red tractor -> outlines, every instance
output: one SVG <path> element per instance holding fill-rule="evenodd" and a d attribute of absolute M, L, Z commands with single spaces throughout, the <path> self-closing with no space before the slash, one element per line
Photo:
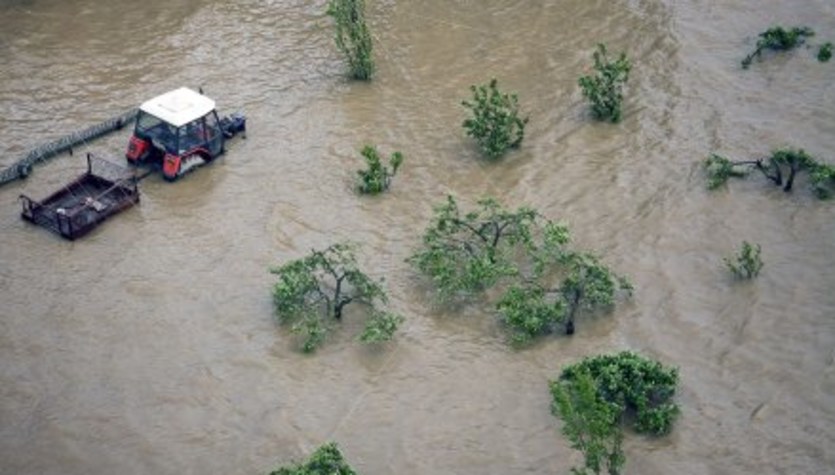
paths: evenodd
<path fill-rule="evenodd" d="M 241 131 L 245 133 L 246 119 L 242 114 L 233 114 L 220 120 L 215 109 L 215 102 L 202 94 L 183 87 L 158 96 L 140 105 L 133 135 L 130 140 L 126 154 L 128 164 L 160 166 L 165 179 L 173 181 L 195 168 L 210 162 L 225 151 L 225 142 Z"/>

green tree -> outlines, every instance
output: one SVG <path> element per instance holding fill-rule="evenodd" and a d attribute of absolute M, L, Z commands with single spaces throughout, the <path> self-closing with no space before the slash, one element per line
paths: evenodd
<path fill-rule="evenodd" d="M 303 335 L 302 350 L 311 353 L 323 342 L 331 328 L 331 322 L 342 318 L 344 307 L 357 301 L 370 307 L 371 318 L 366 321 L 366 329 L 361 337 L 365 342 L 380 341 L 390 339 L 403 317 L 381 311 L 378 307 L 387 302 L 387 297 L 381 285 L 370 278 L 358 268 L 352 246 L 344 243 L 339 243 L 322 250 L 313 250 L 305 257 L 287 263 L 269 271 L 279 277 L 273 288 L 273 300 L 279 323 L 290 325 L 293 333 Z"/>
<path fill-rule="evenodd" d="M 821 199 L 830 198 L 835 190 L 835 167 L 816 160 L 802 149 L 797 150 L 788 148 L 774 151 L 771 156 L 766 159 L 732 161 L 726 158 L 712 153 L 704 162 L 704 167 L 708 181 L 708 189 L 715 189 L 723 185 L 732 177 L 745 177 L 753 170 L 760 171 L 764 177 L 787 192 L 791 191 L 798 173 L 803 172 L 808 173 L 810 184 L 814 193 Z"/>
<path fill-rule="evenodd" d="M 483 153 L 490 159 L 495 159 L 503 155 L 511 148 L 517 148 L 521 143 L 524 137 L 524 130 L 529 118 L 519 118 L 518 98 L 515 93 L 511 94 L 503 93 L 498 89 L 497 81 L 494 77 L 487 85 L 474 85 L 470 87 L 473 97 L 470 101 L 463 101 L 462 105 L 471 111 L 472 115 L 462 123 L 467 135 L 475 139 Z"/>
<path fill-rule="evenodd" d="M 760 39 L 757 42 L 755 50 L 743 59 L 741 64 L 743 69 L 747 69 L 752 63 L 755 58 L 761 57 L 763 51 L 767 49 L 774 51 L 785 51 L 790 50 L 804 43 L 806 38 L 814 35 L 814 31 L 808 27 L 796 27 L 789 29 L 784 28 L 780 26 L 775 26 L 759 34 Z"/>
<path fill-rule="evenodd" d="M 348 61 L 351 75 L 355 80 L 369 80 L 374 73 L 375 67 L 372 52 L 372 38 L 366 23 L 365 14 L 365 0 L 329 0 L 327 14 L 334 18 L 336 31 L 335 38 L 337 46 L 343 53 Z"/>
<path fill-rule="evenodd" d="M 753 245 L 744 240 L 738 253 L 730 258 L 724 258 L 724 262 L 729 270 L 738 278 L 743 279 L 752 279 L 758 275 L 763 266 L 763 262 L 760 257 L 761 253 L 761 246 L 758 244 Z"/>
<path fill-rule="evenodd" d="M 597 50 L 593 54 L 595 74 L 581 77 L 578 81 L 584 95 L 591 103 L 594 117 L 600 120 L 607 120 L 614 123 L 619 122 L 622 116 L 623 88 L 628 79 L 631 69 L 631 65 L 625 53 L 621 53 L 617 59 L 613 61 L 608 58 L 606 46 L 598 43 Z"/>
<path fill-rule="evenodd" d="M 328 443 L 318 448 L 310 457 L 307 461 L 296 465 L 282 467 L 270 472 L 270 475 L 357 475 L 355 471 L 349 466 L 335 443 Z"/>
<path fill-rule="evenodd" d="M 401 152 L 397 151 L 392 154 L 390 160 L 391 172 L 388 167 L 383 165 L 378 152 L 375 147 L 367 145 L 362 149 L 361 153 L 365 160 L 368 168 L 364 170 L 357 170 L 359 180 L 358 191 L 364 194 L 378 194 L 388 189 L 390 185 L 391 180 L 396 174 L 404 158 Z"/>
<path fill-rule="evenodd" d="M 633 421 L 633 427 L 637 432 L 660 436 L 669 433 L 680 409 L 673 401 L 678 381 L 678 371 L 674 368 L 666 368 L 658 362 L 640 356 L 631 352 L 626 351 L 617 354 L 589 357 L 564 369 L 559 379 L 549 383 L 552 399 L 552 412 L 563 421 L 563 432 L 574 448 L 584 453 L 585 467 L 571 469 L 575 475 L 600 474 L 604 469 L 611 475 L 619 474 L 625 463 L 625 456 L 621 448 L 622 438 L 621 427 L 623 421 Z"/>
<path fill-rule="evenodd" d="M 563 326 L 567 334 L 573 334 L 575 313 L 581 308 L 593 309 L 611 305 L 618 290 L 632 290 L 627 281 L 603 266 L 595 256 L 570 250 L 566 247 L 570 239 L 567 227 L 544 218 L 534 209 L 522 207 L 512 211 L 491 198 L 479 201 L 477 210 L 463 212 L 453 197 L 449 196 L 444 204 L 435 209 L 435 216 L 425 232 L 422 245 L 409 260 L 420 271 L 431 278 L 442 300 L 457 297 L 469 297 L 501 284 L 496 308 L 514 343 L 523 344 Z"/>

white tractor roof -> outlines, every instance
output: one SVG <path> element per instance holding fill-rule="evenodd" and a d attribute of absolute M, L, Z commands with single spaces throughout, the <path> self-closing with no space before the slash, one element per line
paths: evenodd
<path fill-rule="evenodd" d="M 215 102 L 207 97 L 186 87 L 182 87 L 168 92 L 145 102 L 140 106 L 140 110 L 150 114 L 176 127 L 182 126 L 207 114 L 215 109 Z"/>

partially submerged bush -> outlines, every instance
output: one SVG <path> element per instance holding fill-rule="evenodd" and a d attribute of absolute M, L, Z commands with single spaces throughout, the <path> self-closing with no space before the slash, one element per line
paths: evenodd
<path fill-rule="evenodd" d="M 832 51 L 833 45 L 831 42 L 827 42 L 820 46 L 817 56 L 817 59 L 821 62 L 827 62 L 831 59 L 832 55 Z"/>
<path fill-rule="evenodd" d="M 336 31 L 335 40 L 338 47 L 343 53 L 348 61 L 351 75 L 354 79 L 363 80 L 369 80 L 373 74 L 375 69 L 372 53 L 372 39 L 365 20 L 365 0 L 329 0 L 327 14 L 334 18 Z"/>
<path fill-rule="evenodd" d="M 270 472 L 270 475 L 358 475 L 348 464 L 335 443 L 328 443 L 317 449 L 309 458 L 306 462 L 301 463 L 294 465 L 282 467 Z"/>
<path fill-rule="evenodd" d="M 659 436 L 669 433 L 680 409 L 672 400 L 678 381 L 677 370 L 630 352 L 622 352 L 618 354 L 590 357 L 564 369 L 559 379 L 550 383 L 552 399 L 552 413 L 563 421 L 562 431 L 574 448 L 583 452 L 585 467 L 572 469 L 573 474 L 619 474 L 626 461 L 622 448 L 621 422 L 630 421 L 637 432 Z"/>
<path fill-rule="evenodd" d="M 767 49 L 774 51 L 787 51 L 803 44 L 808 37 L 814 36 L 814 31 L 808 27 L 794 27 L 790 29 L 786 29 L 780 26 L 775 26 L 759 34 L 760 39 L 757 42 L 755 50 L 742 60 L 742 68 L 747 69 L 752 63 L 753 59 L 760 57 L 763 51 Z"/>
<path fill-rule="evenodd" d="M 519 118 L 518 98 L 516 94 L 503 93 L 498 89 L 497 80 L 493 78 L 487 85 L 471 86 L 473 97 L 471 101 L 463 101 L 461 104 L 472 111 L 472 117 L 467 119 L 462 123 L 467 135 L 475 139 L 483 153 L 490 159 L 495 159 L 506 153 L 509 148 L 518 148 L 524 137 L 524 130 L 529 118 Z"/>
<path fill-rule="evenodd" d="M 631 65 L 625 53 L 621 53 L 617 59 L 613 61 L 608 58 L 605 44 L 598 44 L 597 50 L 593 54 L 595 75 L 583 76 L 578 81 L 584 95 L 591 103 L 594 117 L 600 120 L 606 120 L 617 123 L 622 117 L 623 86 L 627 82 Z"/>
<path fill-rule="evenodd" d="M 362 303 L 369 307 L 371 316 L 361 337 L 363 342 L 376 342 L 390 339 L 403 317 L 383 312 L 378 307 L 387 301 L 387 297 L 381 285 L 370 278 L 358 268 L 352 246 L 340 242 L 322 250 L 313 250 L 306 257 L 292 261 L 269 271 L 280 278 L 273 288 L 273 299 L 277 316 L 280 323 L 291 325 L 291 332 L 303 335 L 302 351 L 311 352 L 321 345 L 331 328 L 332 319 L 341 320 L 345 306 L 352 303 Z"/>
<path fill-rule="evenodd" d="M 760 257 L 761 253 L 761 246 L 758 244 L 753 245 L 744 240 L 739 251 L 739 252 L 732 257 L 723 259 L 727 267 L 737 278 L 744 279 L 751 279 L 757 276 L 763 266 L 763 262 Z"/>
<path fill-rule="evenodd" d="M 559 380 L 551 382 L 551 387 L 571 386 L 584 374 L 590 376 L 596 384 L 598 397 L 616 409 L 619 422 L 624 415 L 636 432 L 659 436 L 669 433 L 679 413 L 679 407 L 671 400 L 675 394 L 678 381 L 677 369 L 665 367 L 660 363 L 628 351 L 612 355 L 603 355 L 587 358 L 564 369 Z"/>
<path fill-rule="evenodd" d="M 770 181 L 787 192 L 791 191 L 796 177 L 799 172 L 807 172 L 813 192 L 821 199 L 828 199 L 835 190 L 835 167 L 818 161 L 801 149 L 780 149 L 773 152 L 771 156 L 765 159 L 733 161 L 715 154 L 711 154 L 704 163 L 709 189 L 715 189 L 726 183 L 730 177 L 746 177 L 751 170 L 758 170 Z"/>
<path fill-rule="evenodd" d="M 378 194 L 388 189 L 390 185 L 391 180 L 396 174 L 404 158 L 401 152 L 397 151 L 393 153 L 389 161 L 390 169 L 383 165 L 378 152 L 375 147 L 367 145 L 362 149 L 361 153 L 365 160 L 368 168 L 364 170 L 358 170 L 357 173 L 359 178 L 358 191 L 364 194 Z"/>

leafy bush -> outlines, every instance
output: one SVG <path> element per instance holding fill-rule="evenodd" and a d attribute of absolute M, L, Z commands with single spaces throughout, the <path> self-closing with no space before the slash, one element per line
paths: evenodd
<path fill-rule="evenodd" d="M 345 305 L 359 301 L 370 307 L 372 316 L 368 325 L 376 330 L 366 330 L 369 334 L 363 333 L 362 341 L 378 341 L 390 338 L 402 318 L 386 314 L 382 318 L 377 307 L 388 300 L 382 286 L 358 269 L 351 245 L 340 243 L 331 246 L 324 250 L 312 250 L 308 256 L 269 270 L 280 278 L 273 288 L 273 300 L 279 323 L 291 325 L 291 331 L 303 336 L 302 351 L 312 352 L 323 342 L 331 328 L 330 317 L 340 321 Z"/>
<path fill-rule="evenodd" d="M 714 189 L 722 185 L 731 177 L 744 177 L 753 169 L 760 171 L 766 178 L 777 186 L 782 186 L 784 191 L 791 192 L 797 173 L 804 171 L 808 173 L 813 191 L 820 199 L 828 199 L 835 190 L 835 167 L 817 161 L 803 150 L 785 149 L 780 149 L 773 152 L 771 156 L 766 159 L 732 161 L 713 153 L 705 160 L 704 165 L 708 181 L 708 189 Z"/>
<path fill-rule="evenodd" d="M 617 420 L 624 416 L 633 421 L 633 428 L 638 432 L 659 436 L 669 433 L 679 413 L 679 407 L 672 401 L 678 381 L 678 371 L 674 368 L 666 368 L 661 364 L 628 351 L 612 355 L 603 355 L 587 358 L 564 369 L 559 380 L 551 383 L 552 393 L 555 387 L 571 387 L 586 373 L 594 380 L 599 398 L 617 409 Z"/>
<path fill-rule="evenodd" d="M 364 170 L 358 170 L 357 172 L 359 179 L 358 189 L 360 193 L 367 194 L 378 194 L 388 189 L 392 178 L 394 177 L 404 158 L 401 152 L 398 151 L 393 153 L 389 162 L 391 170 L 382 164 L 379 154 L 375 147 L 367 145 L 362 149 L 361 153 L 365 160 L 368 168 Z"/>
<path fill-rule="evenodd" d="M 738 253 L 730 258 L 724 258 L 724 261 L 729 270 L 737 277 L 743 279 L 751 279 L 757 276 L 763 266 L 763 262 L 760 257 L 762 247 L 758 244 L 752 245 L 747 241 L 743 241 L 742 245 Z"/>
<path fill-rule="evenodd" d="M 677 370 L 627 351 L 612 355 L 603 355 L 587 358 L 564 369 L 559 379 L 550 383 L 552 399 L 552 412 L 563 421 L 563 432 L 574 448 L 583 452 L 585 464 L 583 468 L 572 468 L 573 474 L 599 474 L 605 469 L 608 474 L 619 474 L 626 460 L 621 446 L 622 442 L 621 421 L 633 420 L 633 428 L 638 432 L 659 436 L 669 433 L 680 409 L 672 400 L 675 393 L 678 380 Z"/>
<path fill-rule="evenodd" d="M 499 91 L 496 79 L 492 79 L 487 85 L 470 86 L 473 96 L 472 101 L 463 101 L 462 105 L 471 110 L 473 116 L 462 123 L 467 135 L 474 138 L 482 151 L 488 158 L 493 159 L 500 157 L 510 148 L 517 148 L 521 143 L 524 137 L 524 130 L 529 118 L 519 118 L 518 98 L 516 94 L 507 94 Z"/>
<path fill-rule="evenodd" d="M 315 451 L 306 462 L 291 466 L 282 467 L 270 472 L 270 475 L 357 475 L 355 471 L 348 465 L 335 443 L 329 443 L 322 446 Z"/>
<path fill-rule="evenodd" d="M 827 42 L 820 46 L 818 51 L 817 58 L 820 62 L 827 62 L 831 59 L 832 55 L 832 49 L 833 45 L 831 42 Z"/>
<path fill-rule="evenodd" d="M 329 0 L 327 14 L 334 18 L 336 31 L 335 39 L 337 46 L 347 58 L 352 78 L 360 80 L 369 80 L 373 74 L 375 69 L 372 53 L 372 39 L 365 20 L 365 0 Z"/>
<path fill-rule="evenodd" d="M 745 70 L 751 65 L 754 58 L 761 57 L 762 52 L 767 49 L 775 51 L 784 51 L 792 49 L 804 43 L 807 37 L 814 36 L 814 31 L 808 27 L 795 27 L 790 29 L 786 29 L 780 26 L 775 26 L 759 34 L 760 39 L 757 42 L 755 50 L 742 60 L 742 66 Z"/>
<path fill-rule="evenodd" d="M 449 196 L 446 203 L 436 208 L 434 219 L 424 234 L 422 246 L 408 260 L 432 280 L 442 299 L 472 295 L 507 282 L 495 307 L 510 334 L 511 341 L 518 344 L 526 343 L 539 336 L 553 332 L 561 324 L 568 335 L 574 332 L 574 316 L 579 308 L 592 309 L 610 306 L 617 290 L 632 290 L 627 281 L 604 266 L 591 254 L 572 251 L 566 248 L 569 238 L 568 227 L 543 218 L 536 210 L 524 207 L 510 211 L 491 198 L 479 201 L 477 210 L 462 213 L 453 197 Z"/>
<path fill-rule="evenodd" d="M 595 75 L 583 76 L 578 80 L 584 95 L 591 103 L 593 115 L 600 120 L 608 120 L 612 122 L 619 122 L 622 115 L 623 87 L 627 80 L 632 66 L 625 53 L 621 53 L 617 60 L 613 61 L 609 60 L 605 44 L 598 44 L 597 50 L 593 54 Z"/>
<path fill-rule="evenodd" d="M 571 447 L 583 453 L 585 466 L 581 468 L 573 467 L 571 473 L 575 475 L 585 475 L 605 473 L 618 474 L 625 463 L 625 456 L 622 449 L 623 435 L 618 423 L 619 412 L 616 406 L 599 397 L 596 382 L 586 370 L 578 373 L 571 383 L 551 384 L 552 402 L 552 412 L 563 421 L 562 433 L 571 442 Z"/>

